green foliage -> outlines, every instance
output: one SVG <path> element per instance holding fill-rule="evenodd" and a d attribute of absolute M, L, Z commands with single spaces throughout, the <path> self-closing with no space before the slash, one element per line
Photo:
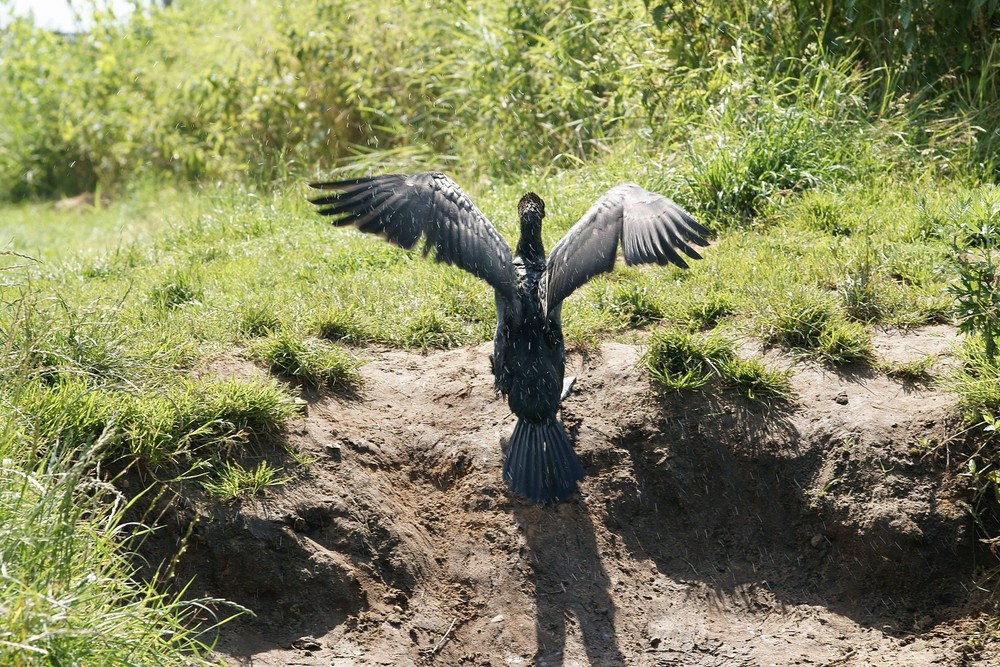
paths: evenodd
<path fill-rule="evenodd" d="M 955 314 L 959 322 L 959 328 L 963 333 L 980 335 L 987 358 L 992 359 L 996 356 L 998 342 L 1000 338 L 1000 255 L 997 238 L 1000 233 L 1000 190 L 993 189 L 989 198 L 981 197 L 977 203 L 980 214 L 974 217 L 974 222 L 965 224 L 961 241 L 967 246 L 971 246 L 971 250 L 960 254 L 958 265 L 958 278 L 949 288 L 949 292 L 955 299 Z"/>
<path fill-rule="evenodd" d="M 81 305 L 71 305 L 61 298 L 42 299 L 37 293 L 29 292 L 18 297 L 17 308 L 0 317 L 0 330 L 8 331 L 6 356 L 0 363 L 0 376 L 10 381 L 34 376 L 51 382 L 63 376 L 80 376 L 106 382 L 134 385 L 191 365 L 194 355 L 192 341 L 178 339 L 167 334 L 165 338 L 143 335 L 150 333 L 147 329 L 122 325 L 120 318 L 120 303 L 99 300 Z"/>
<path fill-rule="evenodd" d="M 650 340 L 648 348 L 643 360 L 653 379 L 668 390 L 696 389 L 705 385 L 714 374 L 712 363 L 721 357 L 731 355 L 731 350 L 723 340 L 715 337 L 699 338 L 688 332 L 668 329 L 656 333 Z"/>
<path fill-rule="evenodd" d="M 197 305 L 204 294 L 197 279 L 191 271 L 176 271 L 154 286 L 150 294 L 150 300 L 157 308 L 177 308 L 187 305 Z"/>
<path fill-rule="evenodd" d="M 721 98 L 716 106 L 709 107 L 703 117 L 705 141 L 694 142 L 691 151 L 692 172 L 688 179 L 692 195 L 703 209 L 721 219 L 747 220 L 763 213 L 767 206 L 792 194 L 837 181 L 859 178 L 875 167 L 875 155 L 897 152 L 874 135 L 866 132 L 864 92 L 868 83 L 866 77 L 851 67 L 850 61 L 818 50 L 804 55 L 794 64 L 792 75 L 771 70 L 753 41 L 738 41 L 729 53 L 721 54 L 708 91 Z"/>
<path fill-rule="evenodd" d="M 811 290 L 795 289 L 770 305 L 762 318 L 764 342 L 770 345 L 781 345 L 813 356 L 819 360 L 834 364 L 842 364 L 872 361 L 874 353 L 870 341 L 870 334 L 858 323 L 846 321 L 838 312 L 829 299 Z"/>
<path fill-rule="evenodd" d="M 302 338 L 291 332 L 283 332 L 255 341 L 249 349 L 250 355 L 268 364 L 273 370 L 299 380 L 309 387 L 349 391 L 361 381 L 356 370 L 359 364 L 357 359 L 342 349 L 323 340 L 312 338 Z"/>
<path fill-rule="evenodd" d="M 822 26 L 821 38 L 828 43 L 843 41 L 857 48 L 860 63 L 868 69 L 882 68 L 880 85 L 884 100 L 895 94 L 909 94 L 918 100 L 922 98 L 941 108 L 958 111 L 957 117 L 966 119 L 946 131 L 963 129 L 970 134 L 973 159 L 984 160 L 987 173 L 992 172 L 995 178 L 1000 164 L 996 159 L 998 143 L 997 132 L 998 56 L 997 43 L 1000 36 L 1000 4 L 993 2 L 952 3 L 945 0 L 903 0 L 891 3 L 878 2 L 814 3 L 795 0 L 796 9 L 817 27 Z M 957 124 L 941 115 L 944 126 Z"/>
<path fill-rule="evenodd" d="M 660 320 L 664 318 L 664 309 L 657 298 L 635 272 L 627 272 L 623 271 L 621 276 L 609 284 L 609 294 L 601 293 L 600 307 L 611 317 L 621 322 L 623 328 L 643 327 Z"/>
<path fill-rule="evenodd" d="M 238 315 L 239 319 L 238 329 L 240 333 L 248 337 L 254 338 L 272 334 L 280 328 L 281 322 L 272 305 L 266 302 L 260 303 L 243 303 L 239 309 Z"/>
<path fill-rule="evenodd" d="M 905 107 L 909 115 L 919 120 L 922 132 L 909 135 L 911 140 L 928 146 L 940 162 L 960 161 L 995 177 L 1000 164 L 996 159 L 999 136 L 997 44 L 1000 33 L 1000 5 L 995 2 L 952 3 L 947 0 L 905 0 L 893 3 L 865 1 L 836 2 L 739 0 L 679 3 L 645 0 L 654 22 L 670 46 L 671 57 L 682 66 L 696 72 L 712 67 L 715 54 L 724 53 L 751 41 L 759 44 L 766 66 L 776 73 L 795 71 L 794 63 L 814 49 L 847 55 L 857 69 L 872 76 L 864 98 L 873 115 L 881 116 L 895 107 Z"/>
<path fill-rule="evenodd" d="M 222 1 L 149 8 L 123 21 L 105 15 L 89 33 L 66 39 L 15 20 L 0 36 L 0 199 L 17 199 L 99 190 L 116 193 L 145 175 L 183 180 L 249 177 L 262 183 L 301 176 L 316 167 L 352 159 L 362 170 L 396 164 L 412 168 L 457 160 L 493 177 L 539 168 L 568 167 L 604 154 L 624 136 L 642 137 L 660 144 L 692 143 L 694 199 L 721 215 L 756 216 L 768 201 L 830 181 L 841 169 L 858 175 L 894 141 L 933 142 L 947 166 L 964 160 L 991 164 L 998 118 L 995 86 L 997 11 L 984 5 L 959 11 L 921 12 L 886 16 L 876 3 L 850 3 L 853 13 L 805 2 L 711 2 L 692 5 L 653 2 L 565 3 L 554 0 L 520 0 L 514 5 L 405 2 L 384 6 L 350 0 L 287 0 L 279 3 Z M 929 132 L 910 131 L 904 111 L 928 120 Z M 908 99 L 928 81 L 942 92 Z M 884 37 L 895 29 L 915 42 Z M 956 113 L 955 108 L 973 111 L 974 123 Z"/>
<path fill-rule="evenodd" d="M 935 379 L 932 372 L 936 359 L 931 355 L 926 355 L 907 361 L 880 364 L 880 369 L 891 377 L 913 384 L 930 384 Z"/>
<path fill-rule="evenodd" d="M 949 291 L 956 298 L 955 313 L 959 320 L 959 328 L 963 333 L 979 335 L 983 343 L 985 353 L 991 359 L 996 356 L 998 339 L 1000 341 L 1000 273 L 995 251 L 988 247 L 985 251 L 971 255 L 964 261 L 960 262 L 959 278 Z M 995 235 L 999 230 L 987 229 L 988 233 Z"/>
<path fill-rule="evenodd" d="M 723 318 L 735 312 L 736 305 L 731 295 L 727 293 L 715 291 L 700 299 L 694 300 L 687 306 L 686 315 L 687 324 L 693 329 L 704 330 L 715 328 Z"/>
<path fill-rule="evenodd" d="M 754 357 L 744 358 L 734 355 L 728 358 L 722 359 L 719 369 L 720 375 L 725 386 L 742 394 L 752 400 L 788 399 L 791 395 L 790 371 L 775 371 L 768 369 L 760 359 Z"/>
<path fill-rule="evenodd" d="M 0 661 L 5 665 L 100 664 L 157 665 L 209 665 L 211 628 L 205 626 L 206 616 L 220 609 L 232 615 L 240 609 L 214 599 L 183 600 L 183 594 L 166 594 L 158 590 L 162 581 L 144 583 L 128 555 L 149 530 L 125 518 L 130 506 L 111 484 L 100 480 L 92 473 L 98 459 L 95 450 L 79 452 L 55 450 L 34 462 L 27 462 L 14 433 L 5 429 L 0 432 L 0 565 L 3 576 L 2 609 L 0 616 Z"/>
<path fill-rule="evenodd" d="M 848 248 L 851 256 L 846 260 L 842 276 L 836 281 L 836 289 L 842 309 L 848 319 L 863 323 L 896 324 L 922 323 L 919 315 L 905 312 L 912 306 L 906 302 L 903 289 L 890 274 L 888 250 L 876 249 L 871 230 L 866 230 L 858 245 Z M 913 268 L 897 266 L 896 274 L 903 272 L 909 273 L 911 282 L 919 281 Z M 928 313 L 925 319 L 932 319 Z"/>
<path fill-rule="evenodd" d="M 14 423 L 21 436 L 37 450 L 59 437 L 82 443 L 105 442 L 105 455 L 112 459 L 136 460 L 153 469 L 190 465 L 200 459 L 245 443 L 251 439 L 259 440 L 274 435 L 282 424 L 297 411 L 289 394 L 273 382 L 207 379 L 203 380 L 182 380 L 158 390 L 148 388 L 144 391 L 106 386 L 92 386 L 80 376 L 65 376 L 52 383 L 36 381 L 25 382 L 10 398 L 18 408 L 19 418 Z"/>
<path fill-rule="evenodd" d="M 401 341 L 405 347 L 421 348 L 447 348 L 455 346 L 459 341 L 457 321 L 433 307 L 424 307 L 418 311 L 414 317 L 408 320 L 402 334 Z"/>
<path fill-rule="evenodd" d="M 962 365 L 954 371 L 948 381 L 952 389 L 958 396 L 966 421 L 975 434 L 970 440 L 975 450 L 965 452 L 962 476 L 971 492 L 970 511 L 978 532 L 986 537 L 982 540 L 995 549 L 1000 543 L 995 524 L 997 509 L 1000 503 L 1000 441 L 997 437 L 997 428 L 1000 424 L 996 416 L 1000 413 L 1000 360 L 987 355 L 982 347 L 967 339 L 959 351 Z M 984 521 L 992 513 L 994 519 Z M 992 577 L 999 573 L 994 569 Z"/>
<path fill-rule="evenodd" d="M 315 327 L 320 338 L 336 342 L 355 344 L 366 342 L 368 338 L 367 328 L 362 320 L 362 316 L 354 309 L 329 308 L 322 311 L 316 318 Z"/>
<path fill-rule="evenodd" d="M 959 398 L 968 422 L 974 423 L 983 421 L 985 416 L 1000 414 L 1000 359 L 989 357 L 981 346 L 967 340 L 959 350 L 962 365 L 955 372 L 951 380 L 951 386 Z"/>
<path fill-rule="evenodd" d="M 0 418 L 0 567 L 4 581 L 0 619 L 0 661 L 4 664 L 99 664 L 172 665 L 209 664 L 205 616 L 226 605 L 216 600 L 182 600 L 184 594 L 164 594 L 159 580 L 139 577 L 129 553 L 149 531 L 134 521 L 134 508 L 104 477 L 102 463 L 119 456 L 139 439 L 149 443 L 153 436 L 146 427 L 165 407 L 146 394 L 97 388 L 102 371 L 114 376 L 128 371 L 129 364 L 97 364 L 51 351 L 73 347 L 72 338 L 81 337 L 80 349 L 101 349 L 100 359 L 116 357 L 121 341 L 111 336 L 105 322 L 88 328 L 69 307 L 72 337 L 60 324 L 46 321 L 32 292 L 0 291 L 0 320 L 7 331 L 17 334 L 0 345 L 0 400 L 5 409 Z M 229 406 L 216 414 L 234 422 L 233 428 L 255 428 L 253 419 L 241 419 L 233 404 L 243 403 L 239 390 L 191 383 L 191 392 L 197 394 L 185 409 L 174 405 L 174 421 L 159 424 L 171 431 L 160 436 L 161 456 L 175 458 L 180 440 L 207 445 L 227 431 L 211 424 L 212 405 Z M 44 357 L 58 360 L 40 371 L 35 361 Z M 184 401 L 180 391 L 173 393 L 174 404 Z"/>
<path fill-rule="evenodd" d="M 207 491 L 222 500 L 234 500 L 245 495 L 256 495 L 266 488 L 284 485 L 292 478 L 283 474 L 280 468 L 275 467 L 266 461 L 259 462 L 257 466 L 250 469 L 245 468 L 239 463 L 226 460 L 218 471 L 202 484 Z"/>
<path fill-rule="evenodd" d="M 755 358 L 745 359 L 736 354 L 732 343 L 716 335 L 701 336 L 677 329 L 665 329 L 656 332 L 650 339 L 648 349 L 642 359 L 654 381 L 669 390 L 677 391 L 701 388 L 713 377 L 718 377 L 725 386 L 745 394 L 748 398 L 763 400 L 788 397 L 791 392 L 787 373 L 769 371 L 760 360 Z"/>

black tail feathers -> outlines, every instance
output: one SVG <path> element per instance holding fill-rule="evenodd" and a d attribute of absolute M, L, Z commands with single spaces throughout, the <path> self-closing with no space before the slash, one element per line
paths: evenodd
<path fill-rule="evenodd" d="M 502 472 L 503 478 L 511 491 L 537 504 L 557 503 L 566 500 L 575 492 L 578 481 L 584 478 L 583 468 L 561 423 L 553 416 L 544 422 L 535 423 L 519 418 L 509 442 Z"/>

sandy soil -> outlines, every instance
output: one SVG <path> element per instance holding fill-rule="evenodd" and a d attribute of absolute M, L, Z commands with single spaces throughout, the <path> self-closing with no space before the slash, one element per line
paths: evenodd
<path fill-rule="evenodd" d="M 231 665 L 537 665 L 986 665 L 1000 657 L 971 649 L 966 640 L 988 606 L 971 591 L 975 539 L 948 458 L 919 455 L 956 430 L 955 406 L 949 394 L 862 369 L 838 372 L 769 351 L 768 363 L 791 368 L 795 400 L 766 407 L 711 385 L 699 393 L 658 395 L 638 365 L 641 347 L 608 343 L 586 356 L 573 354 L 570 367 L 579 378 L 562 414 L 588 474 L 577 499 L 554 507 L 534 507 L 508 495 L 500 479 L 501 447 L 515 420 L 492 388 L 487 346 L 423 354 L 390 350 L 365 350 L 364 385 L 356 396 L 308 395 L 308 411 L 287 433 L 290 448 L 311 459 L 291 483 L 232 506 L 189 498 L 173 507 L 167 541 L 191 533 L 178 568 L 179 581 L 195 578 L 191 593 L 229 597 L 257 614 L 226 625 L 219 636 L 218 653 Z M 944 326 L 879 337 L 878 353 L 896 361 L 932 354 L 945 358 L 955 334 Z M 243 375 L 263 372 L 248 362 L 229 357 L 216 361 L 208 372 Z"/>

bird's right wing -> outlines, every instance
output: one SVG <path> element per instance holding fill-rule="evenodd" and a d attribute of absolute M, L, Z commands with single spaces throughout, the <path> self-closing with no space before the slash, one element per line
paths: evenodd
<path fill-rule="evenodd" d="M 437 172 L 425 172 L 411 175 L 391 174 L 331 182 L 310 183 L 310 187 L 331 193 L 311 200 L 321 215 L 334 216 L 333 223 L 338 226 L 352 225 L 365 232 L 376 234 L 405 249 L 411 249 L 422 236 L 425 240 L 423 251 L 426 255 L 433 247 L 436 260 L 455 265 L 486 281 L 511 303 L 516 302 L 516 282 L 509 245 L 458 184 L 444 174 Z"/>
<path fill-rule="evenodd" d="M 671 200 L 631 183 L 622 183 L 608 190 L 583 216 L 551 250 L 541 285 L 546 313 L 555 312 L 563 300 L 579 287 L 598 274 L 611 271 L 615 265 L 619 244 L 627 266 L 646 263 L 673 264 L 687 269 L 687 264 L 680 253 L 697 260 L 701 256 L 692 246 L 707 246 L 709 231 Z"/>

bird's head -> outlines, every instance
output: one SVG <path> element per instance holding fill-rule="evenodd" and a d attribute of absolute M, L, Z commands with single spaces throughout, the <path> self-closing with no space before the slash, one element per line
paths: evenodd
<path fill-rule="evenodd" d="M 523 233 L 526 228 L 536 232 L 540 232 L 542 221 L 545 215 L 545 208 L 543 200 L 536 193 L 530 192 L 522 197 L 518 204 L 518 212 Z"/>

